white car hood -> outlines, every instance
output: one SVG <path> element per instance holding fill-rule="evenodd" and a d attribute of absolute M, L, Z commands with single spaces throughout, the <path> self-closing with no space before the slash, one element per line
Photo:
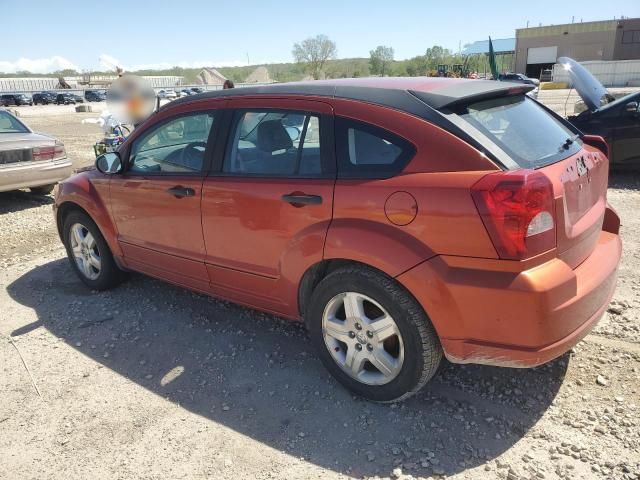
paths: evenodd
<path fill-rule="evenodd" d="M 590 111 L 594 111 L 598 109 L 603 105 L 609 102 L 612 97 L 601 83 L 584 67 L 574 60 L 568 57 L 560 57 L 558 61 L 568 73 L 572 84 Z"/>

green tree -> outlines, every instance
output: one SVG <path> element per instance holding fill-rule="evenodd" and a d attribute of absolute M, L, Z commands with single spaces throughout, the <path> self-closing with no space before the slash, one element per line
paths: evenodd
<path fill-rule="evenodd" d="M 292 54 L 296 62 L 305 65 L 307 70 L 312 75 L 314 79 L 319 79 L 323 68 L 327 60 L 335 58 L 337 53 L 336 44 L 325 35 L 318 35 L 315 37 L 311 37 L 306 39 L 300 43 L 295 43 L 293 47 Z"/>
<path fill-rule="evenodd" d="M 424 57 L 425 57 L 427 68 L 430 70 L 435 70 L 439 64 L 447 63 L 447 61 L 451 59 L 452 55 L 451 51 L 435 44 L 433 47 L 427 49 Z"/>
<path fill-rule="evenodd" d="M 423 76 L 427 75 L 429 68 L 427 61 L 425 56 L 417 56 L 410 59 L 406 62 L 406 71 L 409 76 Z"/>
<path fill-rule="evenodd" d="M 370 59 L 369 61 L 371 73 L 383 76 L 385 75 L 385 73 L 389 74 L 388 69 L 389 65 L 394 61 L 394 51 L 392 47 L 384 46 L 380 45 L 374 50 L 370 50 Z"/>

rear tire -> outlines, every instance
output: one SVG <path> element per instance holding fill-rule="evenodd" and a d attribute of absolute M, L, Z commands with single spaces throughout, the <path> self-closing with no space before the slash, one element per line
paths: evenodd
<path fill-rule="evenodd" d="M 358 395 L 377 402 L 392 402 L 404 400 L 421 389 L 435 374 L 442 358 L 442 349 L 435 330 L 423 309 L 411 295 L 393 279 L 371 268 L 353 265 L 341 268 L 331 273 L 320 282 L 313 292 L 307 312 L 307 323 L 312 341 L 324 365 L 339 382 Z"/>
<path fill-rule="evenodd" d="M 85 213 L 78 211 L 73 211 L 65 217 L 63 227 L 63 240 L 71 266 L 82 281 L 90 288 L 94 290 L 106 290 L 116 286 L 126 279 L 127 274 L 118 267 L 106 242 L 95 222 Z"/>
<path fill-rule="evenodd" d="M 51 185 L 47 185 L 36 187 L 30 187 L 31 194 L 32 193 L 33 193 L 37 195 L 46 195 L 50 194 L 53 190 L 55 186 L 55 184 L 49 184 Z"/>

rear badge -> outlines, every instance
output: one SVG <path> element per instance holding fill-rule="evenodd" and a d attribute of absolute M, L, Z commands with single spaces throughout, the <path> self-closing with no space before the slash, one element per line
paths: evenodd
<path fill-rule="evenodd" d="M 585 161 L 583 157 L 579 157 L 581 158 L 578 158 L 576 163 L 578 176 L 581 177 L 588 173 L 588 169 L 585 163 Z"/>

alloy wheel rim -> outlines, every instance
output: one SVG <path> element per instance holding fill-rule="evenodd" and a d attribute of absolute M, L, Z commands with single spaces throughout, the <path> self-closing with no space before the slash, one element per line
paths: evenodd
<path fill-rule="evenodd" d="M 395 379 L 401 371 L 404 360 L 404 346 L 399 329 L 393 318 L 381 305 L 371 298 L 363 294 L 355 292 L 346 292 L 334 296 L 327 304 L 324 310 L 322 320 L 322 331 L 325 344 L 331 356 L 341 369 L 352 378 L 367 385 L 383 385 Z"/>
<path fill-rule="evenodd" d="M 101 262 L 99 249 L 94 237 L 84 225 L 77 223 L 70 228 L 70 240 L 72 252 L 77 265 L 81 273 L 87 278 L 91 280 L 97 279 L 100 274 L 101 268 Z"/>

